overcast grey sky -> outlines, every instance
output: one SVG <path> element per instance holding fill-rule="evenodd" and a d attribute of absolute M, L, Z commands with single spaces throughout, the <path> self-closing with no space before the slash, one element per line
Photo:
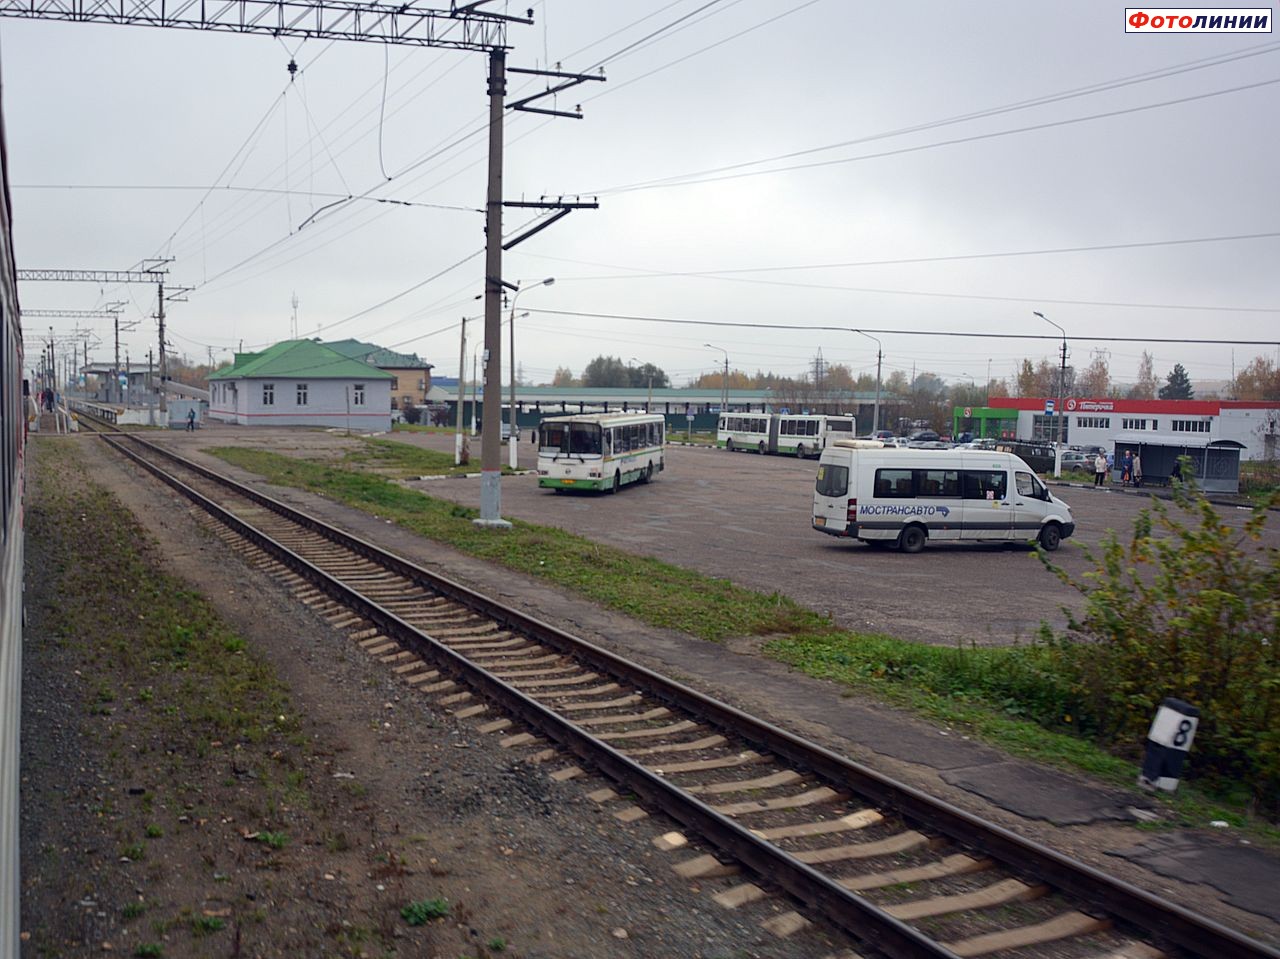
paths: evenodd
<path fill-rule="evenodd" d="M 655 0 L 639 3 L 543 0 L 533 3 L 536 25 L 511 27 L 511 66 L 605 67 L 607 78 L 561 96 L 560 107 L 584 106 L 584 120 L 507 115 L 506 198 L 598 194 L 600 210 L 575 212 L 506 255 L 506 279 L 557 283 L 520 295 L 515 358 L 533 383 L 604 353 L 663 366 L 678 384 L 722 365 L 725 349 L 734 368 L 800 374 L 820 347 L 827 360 L 875 372 L 875 344 L 853 333 L 709 328 L 570 314 L 874 328 L 1056 334 L 1035 309 L 1076 335 L 1280 339 L 1280 237 L 1172 243 L 1280 232 L 1280 42 L 1275 35 L 1126 35 L 1122 3 L 851 4 L 845 0 Z M 0 19 L 0 55 L 19 268 L 126 269 L 151 256 L 173 256 L 169 282 L 195 290 L 168 310 L 171 343 L 193 359 L 264 346 L 290 335 L 291 296 L 298 295 L 299 335 L 353 336 L 422 355 L 443 375 L 457 375 L 459 318 L 481 313 L 487 58 L 477 53 L 156 29 Z M 976 340 L 884 334 L 885 370 L 929 370 L 953 381 L 1010 375 L 1021 357 L 1054 357 L 1053 341 Z M 25 282 L 19 291 L 24 309 L 92 309 L 121 298 L 138 327 L 124 338 L 135 361 L 155 342 L 155 288 Z M 1194 379 L 1226 379 L 1233 363 L 1229 346 L 1152 345 L 1158 376 L 1181 361 Z M 1114 379 L 1133 380 L 1142 344 L 1107 344 Z M 371 194 L 429 207 L 352 202 L 306 219 L 337 196 Z M 109 323 L 97 321 L 97 358 L 109 357 Z M 1072 342 L 1072 362 L 1084 367 L 1095 344 Z M 508 235 L 529 219 L 526 211 L 506 211 Z M 30 327 L 68 332 L 74 322 L 38 320 Z M 676 20 L 677 26 L 618 56 L 617 52 Z M 1044 97 L 1053 101 L 944 123 Z M 543 83 L 512 76 L 513 96 Z M 1237 366 L 1266 349 L 1235 347 Z M 1061 254 L 1036 251 L 1162 243 Z M 292 55 L 301 69 L 293 83 L 285 69 Z"/>

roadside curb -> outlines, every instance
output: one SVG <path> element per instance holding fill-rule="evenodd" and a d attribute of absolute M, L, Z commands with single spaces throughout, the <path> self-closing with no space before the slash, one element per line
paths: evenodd
<path fill-rule="evenodd" d="M 1145 487 L 1139 488 L 1106 486 L 1099 488 L 1091 484 L 1047 479 L 1046 484 L 1053 486 L 1084 490 L 1100 490 L 1105 493 L 1129 496 L 1150 496 L 1165 500 L 1172 500 L 1172 492 L 1166 487 Z M 1246 500 L 1206 496 L 1207 501 L 1215 505 L 1252 510 L 1255 505 Z M 1273 511 L 1280 511 L 1278 507 L 1269 507 Z"/>
<path fill-rule="evenodd" d="M 481 478 L 483 474 L 479 472 L 471 472 L 460 474 L 444 474 L 422 475 L 414 477 L 406 477 L 403 481 L 432 481 L 456 479 L 470 479 Z M 502 474 L 506 476 L 515 476 L 536 475 L 536 470 L 525 469 Z"/>

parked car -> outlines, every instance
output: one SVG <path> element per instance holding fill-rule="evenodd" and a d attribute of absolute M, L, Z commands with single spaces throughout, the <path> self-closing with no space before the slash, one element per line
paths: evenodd
<path fill-rule="evenodd" d="M 885 441 L 894 439 L 895 435 L 892 430 L 882 429 L 873 431 L 870 435 L 870 438 Z"/>
<path fill-rule="evenodd" d="M 403 411 L 396 409 L 391 409 L 391 423 L 404 423 L 405 419 Z"/>
<path fill-rule="evenodd" d="M 911 434 L 908 438 L 911 443 L 922 442 L 935 442 L 940 441 L 941 437 L 936 431 L 930 430 L 920 430 Z"/>
<path fill-rule="evenodd" d="M 1093 457 L 1089 456 L 1084 453 L 1071 450 L 1063 451 L 1062 458 L 1062 468 L 1064 471 L 1073 470 L 1088 471 L 1092 470 L 1092 463 Z"/>

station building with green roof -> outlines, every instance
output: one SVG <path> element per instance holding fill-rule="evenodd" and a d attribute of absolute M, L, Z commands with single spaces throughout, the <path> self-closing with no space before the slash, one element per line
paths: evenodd
<path fill-rule="evenodd" d="M 410 406 L 423 406 L 428 402 L 427 396 L 432 384 L 431 370 L 435 367 L 415 354 L 405 354 L 354 339 L 347 339 L 324 344 L 333 350 L 391 374 L 394 378 L 391 384 L 391 409 L 404 409 Z"/>
<path fill-rule="evenodd" d="M 258 353 L 236 353 L 234 363 L 209 375 L 210 419 L 242 425 L 293 425 L 347 428 L 365 431 L 387 431 L 391 425 L 391 387 L 395 376 L 311 339 L 284 341 Z"/>

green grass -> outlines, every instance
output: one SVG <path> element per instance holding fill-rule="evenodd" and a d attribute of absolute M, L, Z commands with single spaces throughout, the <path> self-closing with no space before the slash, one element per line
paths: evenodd
<path fill-rule="evenodd" d="M 344 467 L 289 458 L 261 450 L 222 448 L 211 452 L 274 483 L 303 488 L 373 514 L 470 555 L 542 579 L 650 625 L 676 630 L 715 643 L 734 636 L 768 636 L 764 653 L 811 676 L 865 692 L 913 710 L 933 720 L 954 724 L 962 734 L 993 743 L 1017 755 L 1096 776 L 1108 782 L 1134 789 L 1136 756 L 1117 757 L 1080 735 L 1076 718 L 1061 707 L 1067 692 L 1048 668 L 1044 648 L 1035 646 L 949 648 L 916 643 L 889 636 L 838 630 L 831 620 L 778 593 L 766 595 L 683 568 L 593 542 L 558 529 L 515 520 L 511 530 L 499 534 L 473 526 L 474 510 L 426 496 L 380 477 Z M 1204 824 L 1206 815 L 1221 819 L 1223 808 L 1241 811 L 1245 803 L 1202 796 L 1185 784 L 1171 806 L 1184 823 Z M 1280 832 L 1261 826 L 1254 832 L 1280 839 Z"/>
<path fill-rule="evenodd" d="M 270 482 L 304 488 L 393 521 L 406 528 L 480 558 L 543 579 L 654 626 L 683 631 L 706 640 L 719 641 L 729 636 L 785 634 L 828 627 L 829 621 L 779 594 L 765 595 L 650 558 L 637 556 L 554 528 L 514 521 L 512 529 L 500 534 L 474 526 L 477 511 L 436 499 L 357 470 L 294 459 L 259 450 L 223 448 L 210 451 L 231 463 L 266 477 Z"/>
<path fill-rule="evenodd" d="M 991 647 L 944 647 L 914 643 L 887 636 L 833 632 L 779 638 L 765 645 L 765 653 L 811 676 L 858 688 L 942 722 L 964 727 L 964 733 L 997 743 L 1012 753 L 1067 768 L 1080 769 L 1111 781 L 1131 784 L 1135 776 L 1133 762 L 1106 753 L 1074 734 L 1076 718 L 1060 706 L 1068 693 L 1048 670 L 1044 648 L 1033 646 Z"/>
<path fill-rule="evenodd" d="M 453 454 L 423 448 L 399 441 L 362 437 L 360 448 L 347 452 L 338 465 L 354 467 L 394 478 L 405 478 L 423 475 L 445 475 L 474 471 L 473 465 L 455 466 Z"/>

